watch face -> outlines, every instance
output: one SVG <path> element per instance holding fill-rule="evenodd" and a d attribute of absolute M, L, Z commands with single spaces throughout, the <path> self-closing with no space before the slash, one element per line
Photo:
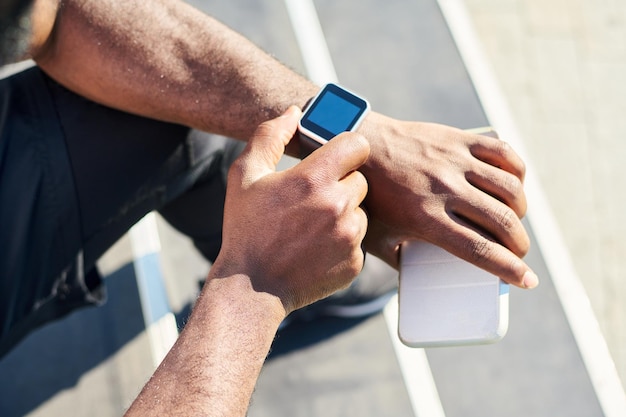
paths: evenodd
<path fill-rule="evenodd" d="M 335 136 L 345 131 L 351 131 L 357 128 L 369 108 L 367 101 L 334 84 L 327 84 L 314 99 L 303 115 L 300 122 L 300 128 L 302 132 L 313 139 L 327 141 L 331 139 Z"/>

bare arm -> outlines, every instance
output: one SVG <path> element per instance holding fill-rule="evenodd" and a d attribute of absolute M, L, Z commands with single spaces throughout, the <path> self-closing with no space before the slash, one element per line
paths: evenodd
<path fill-rule="evenodd" d="M 194 415 L 217 416 L 244 416 L 257 379 L 278 327 L 285 313 L 278 299 L 271 294 L 256 292 L 251 284 L 251 278 L 243 275 L 232 275 L 220 276 L 212 273 L 183 332 L 173 347 L 126 414 L 127 417 L 153 416 L 187 416 Z"/>
<path fill-rule="evenodd" d="M 95 101 L 130 112 L 177 123 L 246 140 L 261 122 L 277 116 L 293 104 L 301 105 L 316 92 L 316 87 L 266 54 L 244 38 L 217 21 L 179 0 L 64 0 L 58 10 L 54 28 L 47 40 L 41 34 L 33 58 L 48 74 L 69 88 Z M 38 3 L 52 3 L 46 8 L 53 11 L 56 0 L 38 0 Z"/>

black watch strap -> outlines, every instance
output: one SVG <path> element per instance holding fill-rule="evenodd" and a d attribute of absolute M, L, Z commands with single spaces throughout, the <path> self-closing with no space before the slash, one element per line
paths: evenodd
<path fill-rule="evenodd" d="M 322 146 L 320 143 L 312 139 L 300 132 L 297 132 L 298 136 L 299 150 L 300 158 L 303 159 L 310 155 L 313 151 Z"/>
<path fill-rule="evenodd" d="M 297 133 L 299 145 L 300 160 L 305 158 L 318 148 L 322 146 L 321 144 L 305 135 L 299 131 Z M 314 97 L 312 97 L 307 100 L 301 111 L 304 113 L 313 100 Z"/>

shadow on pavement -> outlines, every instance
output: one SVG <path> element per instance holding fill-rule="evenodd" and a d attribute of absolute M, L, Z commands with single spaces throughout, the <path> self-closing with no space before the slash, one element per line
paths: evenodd
<path fill-rule="evenodd" d="M 295 321 L 283 329 L 278 332 L 267 360 L 269 361 L 296 350 L 302 349 L 316 344 L 322 341 L 329 339 L 358 325 L 372 316 L 349 319 L 330 317 L 323 317 L 308 321 Z"/>
<path fill-rule="evenodd" d="M 31 334 L 4 358 L 0 362 L 0 415 L 4 417 L 21 416 L 30 412 L 62 390 L 75 386 L 84 374 L 112 356 L 144 330 L 144 326 L 138 292 L 132 264 L 128 264 L 106 278 L 109 299 L 103 307 L 79 310 L 66 318 L 43 327 Z"/>

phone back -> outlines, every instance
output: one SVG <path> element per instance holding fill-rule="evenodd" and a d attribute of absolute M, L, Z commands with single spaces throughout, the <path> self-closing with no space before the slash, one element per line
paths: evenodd
<path fill-rule="evenodd" d="M 426 347 L 483 344 L 496 342 L 504 336 L 508 328 L 508 302 L 509 286 L 497 277 L 463 260 L 432 244 L 416 241 L 404 242 L 401 248 L 399 294 L 399 315 L 398 334 L 403 343 L 412 347 Z"/>

